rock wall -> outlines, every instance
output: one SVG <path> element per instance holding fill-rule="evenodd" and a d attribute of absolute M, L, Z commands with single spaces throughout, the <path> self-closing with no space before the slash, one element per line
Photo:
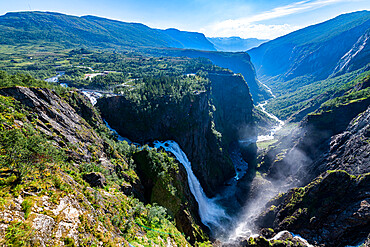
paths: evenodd
<path fill-rule="evenodd" d="M 216 109 L 214 115 L 216 127 L 223 135 L 223 141 L 227 146 L 232 142 L 239 140 L 250 138 L 256 135 L 252 117 L 253 101 L 245 81 L 242 76 L 233 74 L 210 74 L 209 78 L 211 81 L 212 102 Z"/>
<path fill-rule="evenodd" d="M 269 207 L 260 217 L 257 221 L 261 227 L 268 228 L 272 228 L 276 231 L 287 230 L 299 235 L 306 239 L 312 244 L 323 246 L 340 246 L 355 245 L 365 241 L 369 233 L 370 221 L 370 198 L 368 193 L 370 186 L 370 176 L 367 174 L 356 176 L 352 176 L 343 171 L 331 171 L 323 174 L 305 187 L 293 189 L 279 198 L 274 200 L 269 203 Z"/>
<path fill-rule="evenodd" d="M 13 87 L 0 89 L 0 94 L 6 96 L 10 96 L 19 101 L 31 110 L 35 114 L 37 126 L 42 132 L 51 137 L 60 148 L 65 148 L 70 144 L 74 145 L 76 149 L 66 149 L 70 156 L 75 160 L 86 161 L 92 161 L 96 157 L 104 158 L 104 142 L 91 128 L 84 118 L 83 118 L 63 99 L 51 90 L 39 88 Z M 84 111 L 86 116 L 89 114 L 86 110 L 87 106 L 85 106 Z M 95 121 L 99 122 L 99 118 L 96 117 Z M 92 155 L 95 150 L 96 154 Z M 94 150 L 90 149 L 94 146 Z M 78 104 L 82 107 L 83 104 Z"/>
<path fill-rule="evenodd" d="M 234 170 L 230 161 L 225 158 L 226 154 L 221 148 L 221 142 L 215 134 L 215 130 L 212 125 L 212 117 L 210 114 L 209 100 L 210 92 L 201 92 L 199 93 L 185 96 L 178 102 L 172 101 L 169 97 L 160 99 L 156 102 L 152 102 L 151 104 L 158 107 L 149 112 L 137 111 L 135 103 L 128 100 L 123 96 L 119 96 L 99 99 L 97 105 L 101 112 L 103 117 L 120 135 L 142 144 L 156 140 L 175 140 L 187 155 L 192 164 L 193 170 L 208 195 L 213 195 L 218 187 L 222 185 L 224 181 L 230 178 L 234 175 Z"/>
<path fill-rule="evenodd" d="M 312 244 L 327 246 L 337 246 L 356 245 L 363 242 L 367 239 L 370 227 L 370 199 L 369 195 L 370 181 L 369 177 L 370 167 L 370 159 L 369 155 L 370 147 L 370 109 L 368 101 L 364 100 L 356 103 L 350 103 L 322 114 L 312 115 L 306 119 L 305 126 L 312 124 L 303 137 L 297 142 L 295 147 L 287 152 L 284 158 L 280 160 L 275 159 L 273 167 L 269 171 L 269 178 L 284 177 L 299 178 L 303 184 L 310 182 L 306 186 L 293 189 L 279 196 L 268 203 L 266 211 L 262 213 L 256 221 L 260 228 L 272 228 L 276 231 L 288 230 L 305 238 Z M 289 155 L 298 150 L 306 160 L 295 160 L 295 166 L 299 168 L 299 162 L 304 162 L 300 173 L 292 174 L 292 167 L 289 163 Z"/>
<path fill-rule="evenodd" d="M 138 110 L 136 104 L 122 96 L 98 99 L 97 107 L 101 110 L 104 119 L 123 136 L 140 143 L 150 142 L 156 140 L 175 140 L 187 155 L 192 164 L 193 171 L 200 181 L 205 191 L 209 196 L 213 196 L 219 187 L 227 180 L 234 176 L 235 171 L 228 155 L 228 145 L 246 136 L 256 135 L 253 130 L 252 113 L 253 104 L 247 85 L 241 76 L 230 74 L 226 75 L 209 75 L 211 82 L 211 90 L 203 92 L 198 92 L 185 96 L 178 101 L 173 100 L 168 96 L 162 98 L 155 102 L 151 102 L 152 110 L 145 112 Z"/>

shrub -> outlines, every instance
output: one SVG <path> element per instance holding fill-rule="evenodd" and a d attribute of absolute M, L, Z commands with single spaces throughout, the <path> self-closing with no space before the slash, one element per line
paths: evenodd
<path fill-rule="evenodd" d="M 24 212 L 24 218 L 27 219 L 29 215 L 31 212 L 31 210 L 33 205 L 33 201 L 31 199 L 27 198 L 28 199 L 23 200 L 22 204 L 21 204 L 23 212 Z"/>

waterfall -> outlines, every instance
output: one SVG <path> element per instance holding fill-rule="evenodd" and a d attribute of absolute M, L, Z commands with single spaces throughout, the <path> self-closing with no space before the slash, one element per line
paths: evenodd
<path fill-rule="evenodd" d="M 221 220 L 230 218 L 226 214 L 223 208 L 219 206 L 216 202 L 216 198 L 208 198 L 205 194 L 201 186 L 199 181 L 194 174 L 192 170 L 191 165 L 185 153 L 181 149 L 179 145 L 174 141 L 167 141 L 163 142 L 155 141 L 153 145 L 157 148 L 163 147 L 165 151 L 171 152 L 177 159 L 185 168 L 187 172 L 188 181 L 190 189 L 195 198 L 198 203 L 199 207 L 199 213 L 202 223 L 207 226 L 211 229 L 222 229 Z"/>

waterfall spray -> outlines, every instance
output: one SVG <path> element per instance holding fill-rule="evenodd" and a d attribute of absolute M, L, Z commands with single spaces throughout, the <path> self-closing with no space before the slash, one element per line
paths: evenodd
<path fill-rule="evenodd" d="M 179 145 L 174 141 L 169 141 L 163 142 L 155 141 L 153 145 L 157 148 L 161 147 L 165 150 L 172 153 L 177 159 L 185 168 L 187 172 L 188 181 L 190 189 L 195 198 L 198 203 L 199 207 L 199 213 L 202 223 L 209 227 L 211 229 L 221 229 L 222 227 L 221 220 L 230 218 L 226 215 L 225 210 L 216 203 L 216 198 L 208 198 L 205 194 L 201 186 L 199 181 L 194 174 L 192 170 L 191 165 L 185 153 L 181 149 Z"/>

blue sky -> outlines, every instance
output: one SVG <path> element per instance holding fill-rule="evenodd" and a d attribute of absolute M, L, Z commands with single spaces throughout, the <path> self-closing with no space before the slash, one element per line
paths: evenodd
<path fill-rule="evenodd" d="M 207 37 L 218 37 L 239 36 L 243 38 L 254 38 L 272 39 L 298 29 L 330 19 L 340 14 L 361 10 L 370 10 L 370 0 L 304 0 L 298 1 L 286 0 L 170 0 L 59 0 L 0 0 L 0 15 L 12 11 L 27 11 L 32 10 L 51 11 L 80 16 L 85 15 L 93 15 L 130 22 L 140 22 L 152 27 L 165 29 L 172 27 L 182 30 L 203 32 Z"/>

